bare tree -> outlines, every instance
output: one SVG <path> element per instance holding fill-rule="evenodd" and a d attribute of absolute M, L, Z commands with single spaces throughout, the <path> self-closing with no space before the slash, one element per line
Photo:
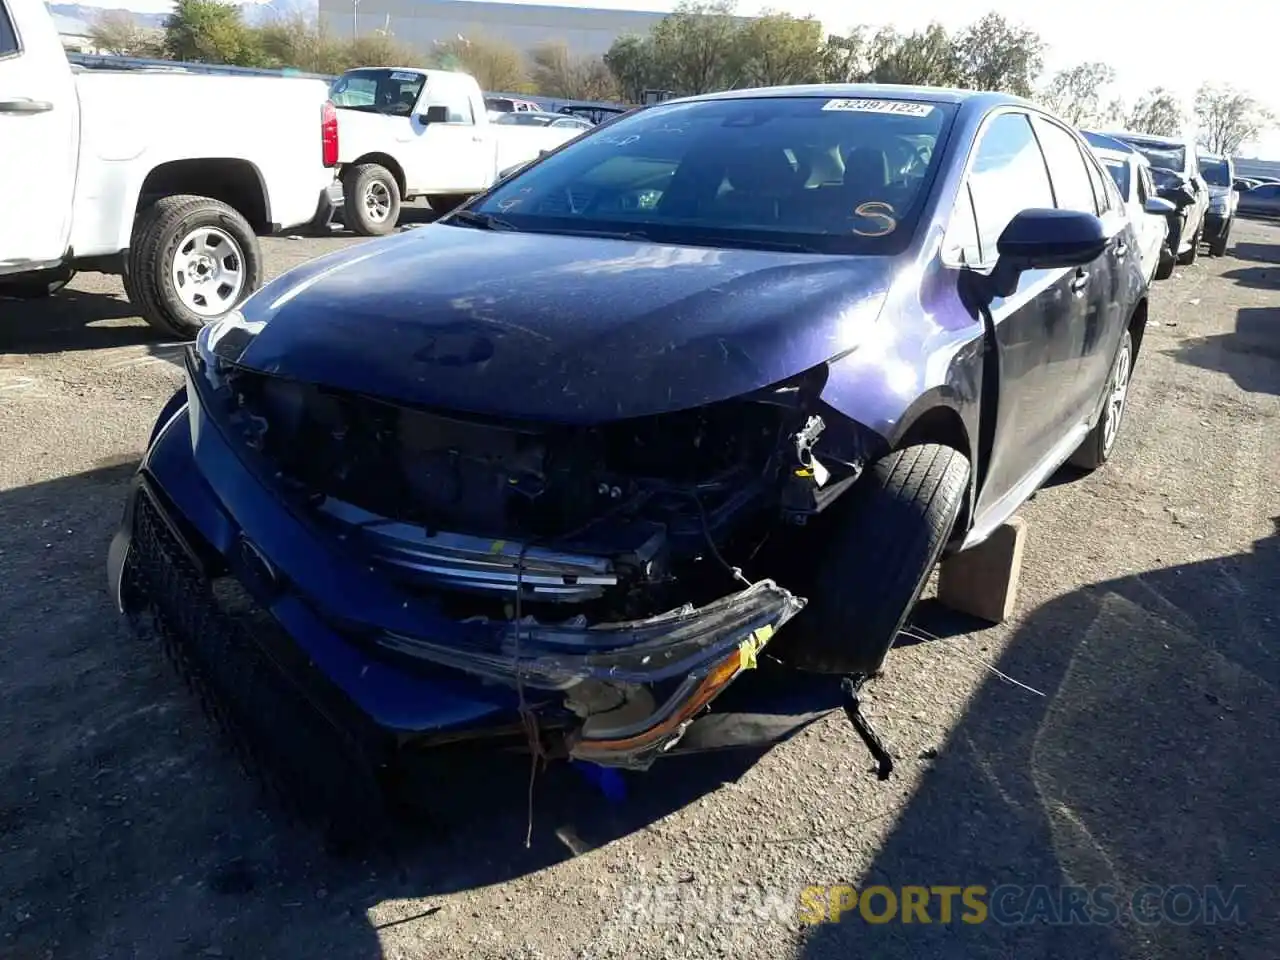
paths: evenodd
<path fill-rule="evenodd" d="M 539 46 L 531 52 L 532 68 L 530 77 L 539 94 L 550 97 L 580 100 L 607 100 L 617 96 L 617 83 L 603 60 L 598 57 L 574 57 L 563 43 L 552 43 Z"/>
<path fill-rule="evenodd" d="M 157 31 L 149 31 L 142 28 L 127 10 L 108 10 L 100 13 L 90 27 L 90 37 L 95 48 L 102 52 L 118 56 L 145 57 L 156 56 L 160 53 L 161 37 Z"/>
<path fill-rule="evenodd" d="M 1156 87 L 1138 101 L 1129 114 L 1126 125 L 1131 131 L 1159 136 L 1176 136 L 1182 132 L 1186 118 L 1181 102 L 1172 92 L 1162 87 Z"/>
<path fill-rule="evenodd" d="M 524 57 L 516 48 L 502 41 L 481 37 L 459 37 L 453 40 L 437 43 L 437 57 L 442 65 L 462 70 L 474 76 L 483 89 L 496 91 L 524 92 L 529 83 Z"/>
<path fill-rule="evenodd" d="M 1099 62 L 1086 62 L 1055 73 L 1044 92 L 1043 99 L 1047 105 L 1064 119 L 1076 126 L 1090 125 L 1104 119 L 1109 111 L 1103 104 L 1103 93 L 1115 81 L 1116 71 L 1107 64 Z"/>
<path fill-rule="evenodd" d="M 1275 117 L 1270 111 L 1252 97 L 1230 86 L 1221 86 L 1205 83 L 1197 91 L 1194 103 L 1194 112 L 1198 122 L 1200 143 L 1211 152 L 1229 156 L 1238 152 L 1242 144 L 1254 140 L 1265 130 L 1275 124 Z"/>

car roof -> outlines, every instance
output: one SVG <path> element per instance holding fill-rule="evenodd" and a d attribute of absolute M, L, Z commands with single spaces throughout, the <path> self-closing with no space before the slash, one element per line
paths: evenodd
<path fill-rule="evenodd" d="M 1005 93 L 913 85 L 883 84 L 811 84 L 737 89 L 668 100 L 663 103 L 680 103 L 710 100 L 777 98 L 790 97 L 818 97 L 847 98 L 864 97 L 888 100 L 925 100 L 938 103 L 973 104 L 983 107 L 1010 105 L 1036 107 L 1031 101 Z"/>
<path fill-rule="evenodd" d="M 1085 130 L 1080 130 L 1081 134 L 1091 147 L 1119 154 L 1129 154 L 1141 157 L 1140 153 L 1130 144 L 1113 136 Z"/>
<path fill-rule="evenodd" d="M 1180 136 L 1164 136 L 1125 131 L 1107 131 L 1103 135 L 1113 139 L 1121 139 L 1127 141 L 1136 141 L 1157 146 L 1184 147 L 1189 145 L 1187 140 Z"/>

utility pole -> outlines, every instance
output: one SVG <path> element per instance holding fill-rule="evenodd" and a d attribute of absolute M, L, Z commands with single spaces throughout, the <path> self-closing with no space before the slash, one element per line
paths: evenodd
<path fill-rule="evenodd" d="M 358 7 L 361 0 L 352 0 L 352 14 L 353 40 L 358 37 Z"/>

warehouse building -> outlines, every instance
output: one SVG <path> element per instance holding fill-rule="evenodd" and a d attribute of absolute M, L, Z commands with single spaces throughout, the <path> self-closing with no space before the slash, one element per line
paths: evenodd
<path fill-rule="evenodd" d="M 576 55 L 603 55 L 618 37 L 628 34 L 644 35 L 665 17 L 664 13 L 522 3 L 482 2 L 478 0 L 319 0 L 320 16 L 332 32 L 341 37 L 351 37 L 354 31 L 361 35 L 387 30 L 397 41 L 421 50 L 430 49 L 433 43 L 476 37 L 505 41 L 518 49 L 529 50 L 541 44 L 562 42 Z"/>

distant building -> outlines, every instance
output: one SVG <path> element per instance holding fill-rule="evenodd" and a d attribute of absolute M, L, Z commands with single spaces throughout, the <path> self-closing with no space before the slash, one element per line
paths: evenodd
<path fill-rule="evenodd" d="M 664 18 L 664 13 L 521 3 L 483 2 L 479 0 L 319 0 L 320 17 L 332 32 L 341 37 L 351 37 L 354 31 L 364 35 L 387 29 L 397 41 L 420 50 L 429 50 L 434 43 L 456 41 L 459 37 L 501 40 L 525 52 L 544 43 L 563 42 L 574 55 L 602 55 L 618 37 L 628 34 L 645 35 Z"/>

